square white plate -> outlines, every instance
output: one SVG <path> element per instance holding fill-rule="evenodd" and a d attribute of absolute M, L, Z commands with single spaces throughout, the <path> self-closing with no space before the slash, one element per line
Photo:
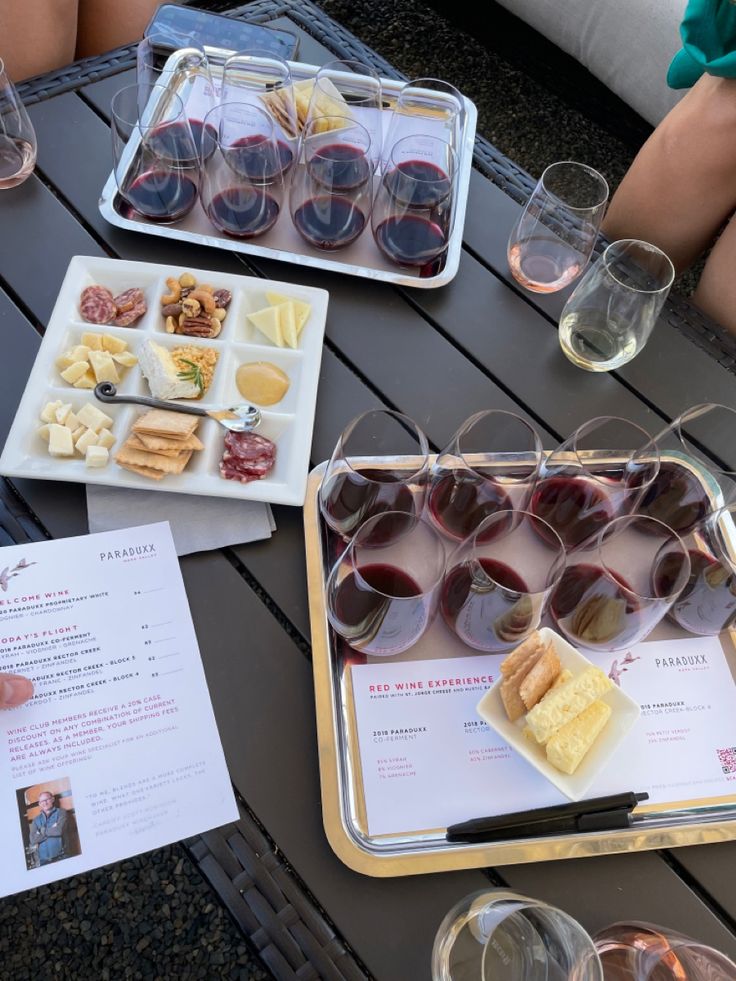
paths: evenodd
<path fill-rule="evenodd" d="M 547 761 L 544 747 L 536 745 L 524 737 L 525 716 L 514 723 L 508 719 L 500 694 L 502 675 L 482 698 L 477 707 L 478 714 L 505 739 L 507 743 L 531 764 L 571 800 L 581 800 L 640 715 L 640 706 L 615 684 L 602 698 L 613 710 L 606 725 L 574 773 L 570 775 L 563 773 Z M 575 676 L 593 664 L 554 630 L 546 627 L 539 631 L 545 645 L 552 640 L 563 669 L 568 668 Z"/>
<path fill-rule="evenodd" d="M 0 473 L 6 476 L 69 481 L 269 502 L 301 506 L 304 502 L 329 294 L 324 290 L 256 278 L 176 266 L 93 257 L 76 256 L 71 260 L 0 460 Z M 197 431 L 205 449 L 194 453 L 184 472 L 155 481 L 122 468 L 114 462 L 114 455 L 125 440 L 136 417 L 148 410 L 136 405 L 106 405 L 97 400 L 92 391 L 75 389 L 61 378 L 55 362 L 69 347 L 80 343 L 82 332 L 107 333 L 126 341 L 135 356 L 146 337 L 168 348 L 190 344 L 218 349 L 219 357 L 211 386 L 202 400 L 191 400 L 191 404 L 211 409 L 244 402 L 235 385 L 235 370 L 244 361 L 271 361 L 289 374 L 291 385 L 283 401 L 262 411 L 262 421 L 257 432 L 276 443 L 276 464 L 266 477 L 246 484 L 221 478 L 218 465 L 223 453 L 225 429 L 212 419 L 201 419 Z M 110 463 L 103 469 L 87 469 L 83 457 L 53 458 L 37 432 L 42 423 L 39 416 L 47 401 L 70 402 L 75 412 L 89 401 L 114 418 L 113 433 L 118 440 L 110 453 Z M 230 290 L 233 296 L 219 337 L 205 340 L 166 332 L 160 297 L 167 292 L 166 277 L 177 276 L 190 271 L 198 282 Z M 92 283 L 107 287 L 115 294 L 137 285 L 144 291 L 149 309 L 136 326 L 121 328 L 84 322 L 79 311 L 80 292 Z M 266 291 L 277 292 L 312 305 L 309 318 L 301 331 L 298 350 L 277 347 L 250 324 L 246 315 L 267 306 Z M 120 394 L 151 396 L 148 384 L 137 365 L 127 370 L 118 390 Z"/>

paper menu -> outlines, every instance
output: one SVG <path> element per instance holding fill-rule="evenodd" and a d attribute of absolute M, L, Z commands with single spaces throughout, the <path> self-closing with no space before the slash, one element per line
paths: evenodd
<path fill-rule="evenodd" d="M 238 813 L 218 735 L 181 574 L 167 522 L 103 534 L 3 548 L 0 559 L 0 672 L 23 674 L 34 681 L 34 700 L 16 709 L 0 711 L 0 833 L 5 844 L 0 877 L 0 896 L 16 892 L 128 857 L 237 819 Z"/>
<path fill-rule="evenodd" d="M 478 817 L 562 803 L 566 800 L 538 771 L 519 756 L 477 714 L 474 707 L 499 674 L 499 655 L 479 655 L 451 659 L 354 665 L 351 669 L 369 835 L 373 836 L 427 830 Z M 618 683 L 642 706 L 642 715 L 590 790 L 590 797 L 623 791 L 648 791 L 651 803 L 667 803 L 695 798 L 736 795 L 736 685 L 718 638 L 687 638 L 642 643 L 626 654 L 589 654 L 591 660 L 610 674 L 618 675 Z"/>

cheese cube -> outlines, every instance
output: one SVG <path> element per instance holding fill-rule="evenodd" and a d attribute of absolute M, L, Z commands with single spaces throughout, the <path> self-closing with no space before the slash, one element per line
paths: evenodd
<path fill-rule="evenodd" d="M 86 346 L 91 350 L 95 350 L 99 351 L 102 350 L 102 335 L 94 332 L 86 332 L 82 334 L 81 343 Z"/>
<path fill-rule="evenodd" d="M 49 454 L 55 457 L 72 456 L 74 452 L 74 447 L 72 441 L 71 430 L 59 424 L 53 423 L 49 425 Z"/>
<path fill-rule="evenodd" d="M 77 440 L 83 435 L 86 430 L 86 426 L 80 425 L 78 427 L 72 430 L 72 439 L 76 447 Z"/>
<path fill-rule="evenodd" d="M 109 429 L 102 429 L 98 436 L 97 445 L 109 449 L 116 443 L 116 439 Z"/>
<path fill-rule="evenodd" d="M 37 430 L 38 436 L 43 440 L 48 443 L 50 439 L 50 432 L 49 434 L 50 424 L 45 424 Z"/>
<path fill-rule="evenodd" d="M 120 380 L 116 367 L 111 355 L 107 352 L 90 351 L 90 363 L 96 379 L 98 383 L 103 382 L 110 382 L 114 384 L 118 384 Z"/>
<path fill-rule="evenodd" d="M 70 411 L 63 423 L 65 426 L 74 432 L 80 425 L 78 418 L 74 412 Z"/>
<path fill-rule="evenodd" d="M 108 334 L 102 335 L 102 350 L 113 354 L 118 354 L 127 350 L 127 342 Z"/>
<path fill-rule="evenodd" d="M 274 307 L 269 307 L 248 315 L 248 319 L 266 337 L 279 347 L 284 347 L 284 342 L 280 326 L 280 320 L 278 308 Z"/>
<path fill-rule="evenodd" d="M 82 436 L 78 438 L 75 444 L 76 449 L 80 454 L 85 454 L 89 446 L 97 445 L 98 435 L 93 429 L 86 429 Z"/>
<path fill-rule="evenodd" d="M 74 361 L 88 361 L 89 347 L 84 344 L 78 344 L 67 352 Z"/>
<path fill-rule="evenodd" d="M 71 365 L 61 372 L 61 377 L 70 384 L 75 385 L 78 380 L 83 377 L 89 368 L 89 365 L 87 361 L 75 361 Z"/>
<path fill-rule="evenodd" d="M 67 416 L 72 412 L 72 407 L 71 403 L 62 404 L 62 405 L 56 410 L 55 417 L 55 422 L 61 425 L 66 425 Z M 67 428 L 74 428 L 70 426 Z"/>
<path fill-rule="evenodd" d="M 86 467 L 91 468 L 101 468 L 107 465 L 109 458 L 109 452 L 107 448 L 97 445 L 91 445 L 86 449 L 85 459 Z"/>
<path fill-rule="evenodd" d="M 132 367 L 138 363 L 137 357 L 128 351 L 117 353 L 113 353 L 112 356 L 113 360 L 124 367 Z"/>
<path fill-rule="evenodd" d="M 40 415 L 41 420 L 46 423 L 56 423 L 56 411 L 60 408 L 62 404 L 61 400 L 57 400 L 52 402 L 48 402 L 45 406 Z"/>
<path fill-rule="evenodd" d="M 86 403 L 77 413 L 80 423 L 86 426 L 96 432 L 101 429 L 106 428 L 111 428 L 114 420 L 91 403 Z"/>
<path fill-rule="evenodd" d="M 298 346 L 295 310 L 293 302 L 290 301 L 276 308 L 279 312 L 279 324 L 283 338 L 287 345 L 295 350 Z"/>
<path fill-rule="evenodd" d="M 86 389 L 91 390 L 95 388 L 97 383 L 94 373 L 91 368 L 88 367 L 84 375 L 83 375 L 74 383 L 74 387 L 80 389 Z"/>
<path fill-rule="evenodd" d="M 65 370 L 78 360 L 72 356 L 71 349 L 55 360 L 55 363 L 60 372 Z"/>

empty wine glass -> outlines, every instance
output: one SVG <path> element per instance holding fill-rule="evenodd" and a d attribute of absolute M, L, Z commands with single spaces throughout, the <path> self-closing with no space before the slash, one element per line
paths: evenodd
<path fill-rule="evenodd" d="M 589 261 L 604 214 L 609 191 L 605 179 L 594 169 L 576 162 L 566 161 L 550 165 L 543 173 L 521 215 L 512 228 L 508 244 L 508 262 L 514 278 L 524 287 L 535 292 L 546 293 L 561 290 L 579 276 Z"/>
<path fill-rule="evenodd" d="M 704 403 L 689 408 L 654 437 L 661 459 L 659 473 L 643 496 L 639 506 L 640 513 L 663 521 L 679 533 L 686 534 L 713 509 L 736 500 L 736 459 L 732 437 L 736 423 L 736 408 L 716 403 Z M 702 447 L 708 445 L 717 434 L 722 444 L 729 447 L 730 458 L 718 461 L 708 455 Z"/>
<path fill-rule="evenodd" d="M 319 491 L 320 510 L 325 521 L 332 530 L 347 540 L 367 518 L 388 511 L 420 516 L 424 507 L 429 465 L 429 450 L 426 436 L 413 420 L 402 414 L 386 408 L 367 411 L 351 420 L 340 435 L 325 472 Z M 399 466 L 399 457 L 405 457 L 409 466 Z"/>
<path fill-rule="evenodd" d="M 161 223 L 175 222 L 190 212 L 196 203 L 199 183 L 199 162 L 194 141 L 181 99 L 167 88 L 155 85 L 151 90 L 143 122 L 138 119 L 138 85 L 132 85 L 119 90 L 112 99 L 111 107 L 112 123 L 111 128 L 114 170 L 119 193 L 133 211 L 149 220 Z"/>
<path fill-rule="evenodd" d="M 2 59 L 0 59 L 0 189 L 12 188 L 24 182 L 33 171 L 36 162 L 37 148 L 35 132 L 22 102 L 13 84 L 6 73 Z"/>
<path fill-rule="evenodd" d="M 436 261 L 446 253 L 452 231 L 455 209 L 455 193 L 457 177 L 457 157 L 450 145 L 434 136 L 415 134 L 398 141 L 393 148 L 375 197 L 372 223 L 374 239 L 381 252 L 393 263 L 420 269 L 420 276 L 434 274 Z"/>
<path fill-rule="evenodd" d="M 604 981 L 601 965 L 592 940 L 581 925 L 564 912 L 544 903 L 505 889 L 493 889 L 474 893 L 459 901 L 444 918 L 435 937 L 432 955 L 432 981 L 550 981 L 554 979 L 573 981 Z"/>
<path fill-rule="evenodd" d="M 710 514 L 683 536 L 690 560 L 690 573 L 685 585 L 668 613 L 670 619 L 689 632 L 701 636 L 718 634 L 736 624 L 736 527 L 734 523 L 736 504 L 732 504 Z M 679 575 L 681 560 L 680 552 L 664 553 L 653 573 L 655 592 L 671 592 L 671 582 Z"/>
<path fill-rule="evenodd" d="M 265 233 L 276 223 L 280 213 L 283 196 L 283 164 L 273 127 L 272 117 L 262 108 L 245 103 L 227 103 L 213 109 L 206 116 L 202 147 L 202 175 L 200 193 L 203 209 L 215 228 L 232 237 L 250 239 Z"/>
<path fill-rule="evenodd" d="M 285 60 L 269 52 L 254 50 L 247 50 L 230 56 L 224 63 L 220 100 L 224 104 L 235 102 L 249 102 L 261 108 L 266 108 L 272 117 L 283 171 L 285 175 L 295 159 L 298 126 L 293 96 L 293 85 L 290 68 Z"/>
<path fill-rule="evenodd" d="M 559 321 L 559 341 L 564 354 L 577 366 L 590 371 L 609 371 L 628 363 L 643 349 L 656 323 L 675 276 L 674 266 L 664 252 L 652 245 L 638 240 L 622 240 L 610 244 L 601 256 L 586 272 L 565 305 Z"/>
<path fill-rule="evenodd" d="M 638 503 L 651 487 L 659 471 L 659 455 L 656 443 L 643 428 L 622 418 L 612 417 L 598 417 L 585 423 L 543 460 L 530 506 L 531 512 L 550 524 L 560 536 L 569 552 L 592 545 L 598 532 L 616 517 L 634 510 Z"/>
<path fill-rule="evenodd" d="M 370 134 L 358 123 L 344 119 L 331 121 L 342 123 L 339 127 L 325 126 L 326 119 L 316 117 L 306 124 L 299 143 L 299 162 L 292 174 L 290 193 L 290 206 L 293 223 L 298 233 L 311 245 L 321 250 L 334 251 L 352 244 L 363 232 L 369 219 L 372 202 L 372 184 L 375 165 L 372 158 Z"/>
<path fill-rule="evenodd" d="M 613 520 L 602 529 L 597 537 L 595 552 L 583 558 L 577 553 L 574 558 L 568 556 L 568 564 L 551 597 L 550 612 L 558 628 L 572 644 L 592 650 L 610 652 L 628 648 L 644 640 L 667 613 L 685 586 L 690 575 L 690 560 L 687 549 L 678 535 L 667 526 L 655 519 L 624 515 Z M 655 574 L 665 556 L 671 556 L 672 574 L 668 580 L 655 581 Z"/>
<path fill-rule="evenodd" d="M 548 524 L 543 531 L 534 527 L 542 522 L 526 511 L 500 511 L 484 519 L 474 533 L 454 551 L 448 559 L 441 595 L 440 608 L 446 624 L 466 644 L 474 649 L 493 652 L 506 650 L 519 644 L 539 626 L 552 591 L 558 584 L 565 568 L 565 549 L 560 539 Z"/>
<path fill-rule="evenodd" d="M 382 95 L 380 78 L 374 69 L 364 63 L 353 60 L 334 60 L 321 67 L 314 79 L 306 115 L 303 121 L 305 125 L 318 117 L 329 117 L 331 125 L 335 125 L 335 117 L 354 120 L 366 129 L 370 136 L 375 164 L 380 160 L 382 141 Z M 310 82 L 301 82 L 296 85 L 297 94 L 300 87 L 308 86 Z M 297 97 L 297 109 L 300 101 Z"/>
<path fill-rule="evenodd" d="M 736 963 L 715 949 L 690 938 L 676 931 L 639 921 L 627 921 L 613 924 L 595 934 L 593 941 L 602 965 L 606 981 L 736 981 Z"/>
<path fill-rule="evenodd" d="M 205 116 L 218 102 L 217 96 L 208 59 L 203 47 L 190 36 L 168 32 L 164 34 L 153 34 L 142 39 L 138 46 L 136 63 L 140 119 L 144 119 L 152 88 L 158 85 L 166 86 L 181 99 L 198 154 L 202 145 L 202 134 Z M 171 52 L 172 43 L 179 45 L 178 50 Z"/>
<path fill-rule="evenodd" d="M 384 141 L 384 170 L 390 158 L 391 151 L 397 142 L 407 136 L 422 134 L 431 135 L 447 143 L 459 154 L 465 123 L 465 105 L 463 97 L 454 86 L 441 80 L 430 78 L 419 78 L 407 82 L 398 93 L 389 120 Z"/>
<path fill-rule="evenodd" d="M 516 414 L 502 410 L 486 410 L 474 414 L 462 423 L 446 447 L 441 451 L 431 469 L 428 503 L 431 517 L 443 533 L 460 542 L 475 532 L 484 519 L 497 512 L 509 513 L 512 509 L 525 510 L 534 487 L 542 459 L 541 441 L 533 427 Z M 495 529 L 497 533 L 501 530 L 496 524 Z"/>
<path fill-rule="evenodd" d="M 439 590 L 445 568 L 444 546 L 433 526 L 422 518 L 402 512 L 385 512 L 368 519 L 358 530 L 332 569 L 326 585 L 326 598 L 328 618 L 333 628 L 353 648 L 365 654 L 388 656 L 403 652 L 418 641 L 436 615 Z"/>

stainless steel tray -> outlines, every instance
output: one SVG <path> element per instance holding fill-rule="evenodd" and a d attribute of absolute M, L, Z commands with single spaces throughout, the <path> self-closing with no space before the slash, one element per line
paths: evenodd
<path fill-rule="evenodd" d="M 438 288 L 450 282 L 458 272 L 473 155 L 478 110 L 472 102 L 463 96 L 465 106 L 464 129 L 458 150 L 459 177 L 454 224 L 443 269 L 432 276 L 425 277 L 392 264 L 382 257 L 368 228 L 352 246 L 335 253 L 325 253 L 308 246 L 293 227 L 287 207 L 283 208 L 277 223 L 269 232 L 252 242 L 233 239 L 215 230 L 206 217 L 199 203 L 190 214 L 174 225 L 162 225 L 140 217 L 128 217 L 123 212 L 114 173 L 110 175 L 102 191 L 99 203 L 100 212 L 106 220 L 117 227 L 167 238 L 171 238 L 238 252 L 400 285 L 426 289 Z M 289 62 L 294 80 L 314 77 L 320 67 L 297 62 Z M 395 80 L 381 79 L 384 101 L 391 107 L 403 83 Z M 208 48 L 214 74 L 230 52 Z M 176 52 L 167 62 L 166 69 L 176 70 Z M 386 108 L 383 115 L 388 117 L 390 112 Z"/>
<path fill-rule="evenodd" d="M 629 830 L 579 833 L 486 844 L 447 843 L 444 828 L 407 830 L 401 834 L 369 836 L 367 822 L 350 671 L 336 648 L 335 637 L 327 620 L 324 589 L 331 562 L 328 546 L 336 540 L 321 519 L 317 495 L 327 463 L 322 463 L 309 474 L 305 507 L 305 534 L 323 820 L 328 840 L 334 852 L 348 867 L 367 875 L 385 877 L 663 848 L 736 839 L 736 795 L 711 799 L 695 799 L 638 807 L 636 814 L 642 818 Z M 662 459 L 685 467 L 699 479 L 714 506 L 720 503 L 718 489 L 711 477 L 690 458 L 673 454 Z M 370 467 L 415 470 L 419 462 L 413 457 L 375 457 L 366 462 Z M 736 629 L 720 637 L 736 685 Z M 668 626 L 668 636 L 687 635 Z M 658 639 L 660 627 L 648 639 Z M 736 558 L 736 541 L 730 540 Z M 399 657 L 411 658 L 411 650 Z"/>

